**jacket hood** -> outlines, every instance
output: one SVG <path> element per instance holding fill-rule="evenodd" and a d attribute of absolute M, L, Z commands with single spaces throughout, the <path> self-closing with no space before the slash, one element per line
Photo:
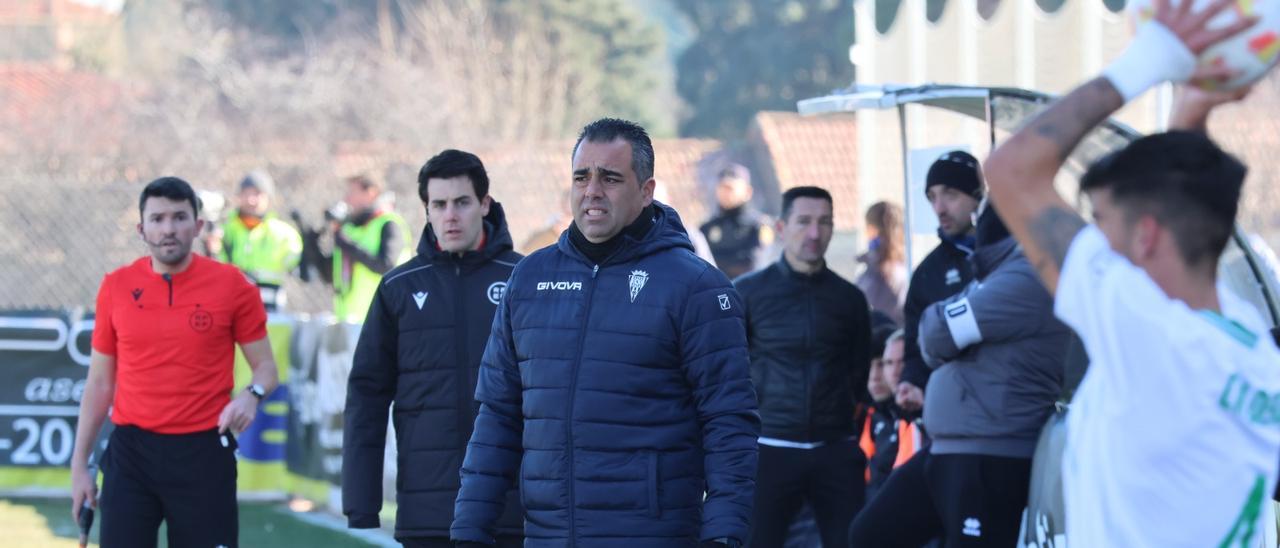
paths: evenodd
<path fill-rule="evenodd" d="M 491 260 L 513 249 L 513 241 L 509 232 L 504 210 L 499 202 L 491 201 L 489 212 L 483 219 L 485 238 L 483 249 L 463 253 L 460 260 L 464 262 Z M 429 222 L 425 227 L 417 249 L 418 254 L 429 262 L 452 259 L 454 255 L 440 249 Z"/>
<path fill-rule="evenodd" d="M 978 247 L 970 258 L 974 268 L 975 278 L 982 280 L 1001 265 L 1017 256 L 1018 243 L 1014 237 L 1007 237 L 1001 240 Z"/>
<path fill-rule="evenodd" d="M 620 237 L 624 239 L 617 251 L 603 261 L 600 266 L 625 263 L 672 248 L 685 248 L 693 252 L 693 247 L 686 230 L 676 211 L 671 207 L 654 200 L 652 226 L 643 238 L 637 239 L 623 232 Z M 569 237 L 569 230 L 565 230 L 560 237 L 556 246 L 562 253 L 588 264 L 593 264 L 585 255 L 574 246 Z"/>

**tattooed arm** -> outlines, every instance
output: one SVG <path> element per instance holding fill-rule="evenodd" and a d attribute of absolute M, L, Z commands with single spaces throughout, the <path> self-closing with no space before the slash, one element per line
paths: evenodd
<path fill-rule="evenodd" d="M 991 154 L 984 168 L 991 198 L 1002 219 L 1022 246 L 1048 290 L 1056 292 L 1058 278 L 1068 247 L 1085 223 L 1057 193 L 1053 186 L 1054 177 L 1070 154 L 1088 133 L 1131 98 L 1164 81 L 1180 81 L 1224 77 L 1223 69 L 1210 67 L 1195 71 L 1193 59 L 1210 46 L 1242 31 L 1257 22 L 1255 17 L 1245 17 L 1224 28 L 1209 29 L 1208 21 L 1232 4 L 1231 0 L 1216 0 L 1201 11 L 1192 11 L 1192 2 L 1186 1 L 1172 7 L 1168 0 L 1156 0 L 1153 22 L 1138 31 L 1135 41 L 1106 74 L 1082 85 L 1041 113 Z M 1181 50 L 1181 57 L 1168 55 L 1171 49 Z M 1204 119 L 1189 119 L 1198 126 Z M 1183 72 L 1177 66 L 1191 63 Z"/>
<path fill-rule="evenodd" d="M 1123 98 L 1106 78 L 1097 78 L 1078 88 L 1040 114 L 991 154 L 984 168 L 991 198 L 1003 221 L 1022 246 L 1028 258 L 1036 268 L 1043 282 L 1050 291 L 1056 290 L 1058 276 L 1070 243 L 1086 223 L 1057 192 L 1053 185 L 1055 176 L 1069 155 L 1090 131 L 1123 105 Z"/>

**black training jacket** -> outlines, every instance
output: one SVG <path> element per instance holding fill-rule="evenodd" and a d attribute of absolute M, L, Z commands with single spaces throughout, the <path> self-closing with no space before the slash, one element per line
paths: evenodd
<path fill-rule="evenodd" d="M 925 363 L 921 355 L 918 339 L 919 322 L 926 308 L 935 303 L 946 299 L 962 291 L 973 278 L 973 269 L 969 259 L 974 250 L 957 244 L 946 238 L 942 238 L 942 242 L 928 254 L 912 274 L 904 306 L 904 368 L 901 375 L 901 381 L 909 382 L 922 390 L 926 388 L 932 371 Z"/>
<path fill-rule="evenodd" d="M 738 278 L 734 283 L 745 303 L 752 378 L 758 395 L 763 437 L 802 442 L 834 441 L 861 434 L 861 425 L 855 419 L 855 404 L 871 402 L 866 388 L 870 362 L 870 310 L 863 291 L 825 267 L 811 276 L 795 272 L 783 258 L 767 268 Z"/>
<path fill-rule="evenodd" d="M 505 294 L 507 281 L 521 255 L 514 252 L 502 207 L 494 201 L 485 220 L 486 241 L 482 249 L 458 256 L 439 250 L 429 225 L 420 241 L 417 256 L 387 273 L 382 279 L 359 338 L 350 375 L 345 412 L 342 485 L 343 509 L 352 528 L 376 527 L 382 503 L 383 458 L 389 406 L 397 442 L 397 509 L 395 537 L 448 536 L 459 486 L 459 472 L 478 408 L 474 398 L 478 367 L 488 338 L 497 306 Z M 522 511 L 516 491 L 511 490 L 498 530 L 503 534 L 521 534 Z"/>

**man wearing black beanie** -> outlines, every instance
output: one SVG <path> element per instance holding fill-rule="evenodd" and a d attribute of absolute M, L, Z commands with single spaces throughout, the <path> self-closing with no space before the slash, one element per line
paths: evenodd
<path fill-rule="evenodd" d="M 939 221 L 938 233 L 941 243 L 931 251 L 913 272 L 904 306 L 904 369 L 896 391 L 896 402 L 903 411 L 913 415 L 920 413 L 924 402 L 924 391 L 931 373 L 921 357 L 918 342 L 918 324 L 924 309 L 959 292 L 973 277 L 968 259 L 975 247 L 973 215 L 983 197 L 983 183 L 978 160 L 967 152 L 956 150 L 944 154 L 930 167 L 926 180 L 926 195 Z"/>
<path fill-rule="evenodd" d="M 1053 298 L 1037 280 L 1035 271 L 993 208 L 985 207 L 977 222 L 977 248 L 971 260 L 976 278 L 958 294 L 927 307 L 919 324 L 920 351 L 926 363 L 934 372 L 929 381 L 923 419 L 932 443 L 897 469 L 851 527 L 851 546 L 918 546 L 941 535 L 947 546 L 1002 547 L 1016 545 L 1022 511 L 1028 496 L 1032 458 L 1039 433 L 1062 389 L 1065 352 L 1070 331 L 1053 316 Z"/>

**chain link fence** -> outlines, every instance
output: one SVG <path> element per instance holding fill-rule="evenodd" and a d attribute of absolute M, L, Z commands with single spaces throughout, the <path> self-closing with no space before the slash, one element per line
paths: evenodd
<path fill-rule="evenodd" d="M 121 177 L 11 176 L 0 177 L 0 228 L 5 236 L 0 238 L 0 309 L 92 308 L 102 276 L 149 253 L 137 231 L 139 194 L 148 180 L 127 181 Z M 305 226 L 319 228 L 323 220 L 322 212 L 340 199 L 346 186 L 339 176 L 316 177 L 299 167 L 268 167 L 277 183 L 277 195 L 272 197 L 272 211 L 288 222 L 292 210 L 297 210 Z M 399 162 L 376 170 L 386 175 L 388 189 L 399 201 L 395 208 L 416 232 L 424 226 L 424 214 L 416 199 L 416 171 Z M 332 309 L 332 289 L 317 278 L 304 283 L 295 275 L 286 284 L 291 312 L 322 313 Z M 235 206 L 235 191 L 241 176 L 254 166 L 248 165 L 242 168 L 228 167 L 214 177 L 203 178 L 177 173 L 200 191 L 215 191 L 226 197 L 226 206 L 215 221 L 221 223 Z M 420 234 L 411 234 L 415 246 Z M 192 250 L 201 249 L 198 240 Z"/>

